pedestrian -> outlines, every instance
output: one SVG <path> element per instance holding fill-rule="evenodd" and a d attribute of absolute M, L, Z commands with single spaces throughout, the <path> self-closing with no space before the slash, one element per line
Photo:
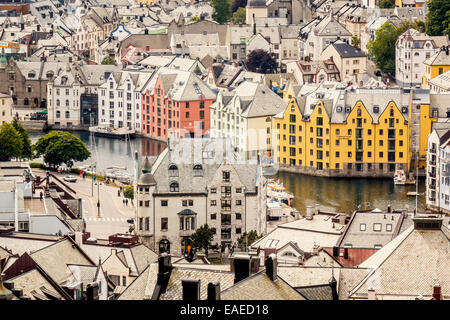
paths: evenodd
<path fill-rule="evenodd" d="M 118 197 L 120 197 L 120 190 L 118 190 Z"/>
<path fill-rule="evenodd" d="M 43 194 L 41 190 L 40 195 L 40 200 L 43 200 Z"/>
<path fill-rule="evenodd" d="M 128 206 L 128 199 L 126 199 L 125 202 L 126 206 Z"/>
<path fill-rule="evenodd" d="M 125 199 L 123 199 L 123 205 L 125 205 Z"/>

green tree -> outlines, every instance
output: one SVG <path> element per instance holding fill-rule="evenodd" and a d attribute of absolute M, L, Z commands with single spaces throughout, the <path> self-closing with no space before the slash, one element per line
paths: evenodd
<path fill-rule="evenodd" d="M 21 158 L 26 159 L 32 159 L 32 153 L 31 142 L 28 133 L 22 125 L 18 120 L 19 119 L 15 118 L 14 119 L 12 123 L 13 126 L 20 135 L 22 140 L 22 146 L 23 144 Z"/>
<path fill-rule="evenodd" d="M 209 228 L 208 224 L 204 224 L 199 228 L 191 235 L 192 245 L 195 248 L 200 249 L 204 249 L 205 251 L 206 256 L 208 256 L 208 249 L 214 236 L 214 232 L 213 229 Z"/>
<path fill-rule="evenodd" d="M 428 10 L 425 23 L 426 29 L 426 33 L 432 36 L 446 35 L 450 35 L 450 1 L 446 0 L 428 0 L 427 3 Z"/>
<path fill-rule="evenodd" d="M 384 72 L 389 74 L 393 76 L 395 73 L 395 44 L 397 39 L 399 35 L 406 31 L 409 27 L 409 21 L 403 21 L 399 27 L 395 27 L 395 26 L 388 22 L 384 23 L 376 32 L 376 38 L 373 40 L 369 40 L 367 47 L 368 47 L 368 54 L 372 59 L 378 68 Z"/>
<path fill-rule="evenodd" d="M 356 36 L 352 36 L 351 41 L 352 46 L 357 47 L 355 48 L 360 48 L 361 41 L 360 38 L 359 38 Z"/>
<path fill-rule="evenodd" d="M 115 60 L 114 58 L 110 56 L 106 56 L 102 61 L 101 64 L 106 65 L 115 65 Z"/>
<path fill-rule="evenodd" d="M 83 142 L 77 137 L 68 132 L 60 131 L 52 131 L 41 138 L 33 145 L 32 149 L 35 153 L 36 157 L 43 155 L 45 162 L 51 166 L 55 167 L 63 163 L 65 163 L 70 169 L 73 165 L 74 161 L 82 161 L 88 159 L 90 155 L 90 153 Z"/>
<path fill-rule="evenodd" d="M 235 24 L 245 24 L 246 20 L 246 9 L 244 8 L 240 8 L 235 12 L 234 12 L 231 18 L 231 21 Z"/>
<path fill-rule="evenodd" d="M 420 20 L 415 20 L 411 27 L 419 31 L 420 31 L 421 27 L 423 32 L 426 30 L 425 22 Z"/>
<path fill-rule="evenodd" d="M 195 16 L 191 18 L 190 21 L 195 22 L 200 21 L 201 20 L 199 16 Z"/>
<path fill-rule="evenodd" d="M 250 233 L 244 232 L 244 234 L 239 238 L 238 239 L 238 247 L 242 250 L 244 250 L 250 245 L 254 242 L 262 237 L 262 235 L 258 235 L 256 231 L 254 230 L 252 230 L 248 232 Z"/>
<path fill-rule="evenodd" d="M 134 199 L 134 186 L 132 185 L 127 185 L 124 189 L 123 193 L 124 197 L 129 199 L 132 200 Z"/>
<path fill-rule="evenodd" d="M 395 0 L 380 0 L 378 4 L 379 8 L 394 8 L 395 6 Z"/>
<path fill-rule="evenodd" d="M 7 161 L 13 157 L 17 158 L 21 157 L 23 145 L 22 138 L 19 132 L 10 123 L 4 122 L 0 128 L 0 161 Z"/>
<path fill-rule="evenodd" d="M 229 0 L 211 0 L 211 4 L 214 9 L 213 18 L 217 23 L 223 24 L 227 23 L 230 19 L 232 14 L 231 5 L 231 1 Z"/>

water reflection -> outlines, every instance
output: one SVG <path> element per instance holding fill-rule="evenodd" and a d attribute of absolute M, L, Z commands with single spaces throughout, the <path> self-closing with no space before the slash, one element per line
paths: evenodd
<path fill-rule="evenodd" d="M 166 144 L 162 142 L 146 138 L 137 138 L 127 141 L 102 137 L 94 137 L 96 148 L 93 146 L 89 132 L 70 132 L 81 139 L 86 145 L 89 151 L 91 151 L 93 157 L 93 161 L 97 163 L 98 168 L 100 172 L 111 166 L 126 167 L 128 173 L 132 174 L 134 166 L 133 158 L 135 149 L 142 156 L 146 155 L 153 156 L 157 156 L 166 148 Z M 33 143 L 39 139 L 45 133 L 31 132 L 30 134 L 30 138 Z M 81 163 L 75 163 L 75 165 L 87 165 L 91 163 L 91 158 Z"/>
<path fill-rule="evenodd" d="M 396 209 L 407 208 L 412 210 L 415 206 L 415 197 L 408 197 L 406 192 L 415 191 L 415 185 L 401 186 L 395 186 L 392 179 L 360 179 L 326 178 L 298 175 L 281 172 L 275 178 L 280 180 L 289 192 L 293 193 L 295 197 L 291 204 L 302 213 L 306 211 L 306 206 L 311 205 L 320 204 L 322 210 L 330 211 L 349 212 L 356 209 L 360 203 L 363 208 L 375 208 L 386 209 L 389 204 Z M 425 199 L 423 195 L 418 197 L 418 206 L 419 210 L 425 208 Z M 424 180 L 419 180 L 419 193 L 425 192 L 425 185 Z"/>

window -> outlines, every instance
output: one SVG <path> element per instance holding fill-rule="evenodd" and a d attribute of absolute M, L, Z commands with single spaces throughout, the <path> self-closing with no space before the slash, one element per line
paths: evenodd
<path fill-rule="evenodd" d="M 178 167 L 175 165 L 173 164 L 169 166 L 169 176 L 172 177 L 178 177 Z"/>
<path fill-rule="evenodd" d="M 178 192 L 179 190 L 179 184 L 176 182 L 172 182 L 170 185 L 170 192 Z"/>
<path fill-rule="evenodd" d="M 194 176 L 202 176 L 202 166 L 200 165 L 195 165 L 193 169 L 194 173 Z"/>
<path fill-rule="evenodd" d="M 386 231 L 388 232 L 392 232 L 392 224 L 386 224 Z"/>
<path fill-rule="evenodd" d="M 210 200 L 210 205 L 212 206 L 216 206 L 216 200 Z"/>
<path fill-rule="evenodd" d="M 236 205 L 238 205 L 238 206 L 242 205 L 242 200 L 236 200 Z"/>
<path fill-rule="evenodd" d="M 361 223 L 360 226 L 360 231 L 366 231 L 366 224 Z"/>
<path fill-rule="evenodd" d="M 223 182 L 230 182 L 230 172 L 228 171 L 223 171 Z"/>
<path fill-rule="evenodd" d="M 380 223 L 374 223 L 373 227 L 373 231 L 375 231 L 380 232 L 382 229 L 382 224 Z"/>
<path fill-rule="evenodd" d="M 188 201 L 186 200 L 182 200 L 182 206 L 186 207 L 188 205 Z"/>
<path fill-rule="evenodd" d="M 221 200 L 221 209 L 225 211 L 231 211 L 231 200 Z"/>
<path fill-rule="evenodd" d="M 217 192 L 217 189 L 215 188 L 211 188 L 210 190 L 211 194 L 212 192 L 213 194 Z"/>
<path fill-rule="evenodd" d="M 241 213 L 236 213 L 236 220 L 241 220 L 242 218 L 242 217 Z"/>
<path fill-rule="evenodd" d="M 161 206 L 168 206 L 168 200 L 161 200 Z"/>
<path fill-rule="evenodd" d="M 167 217 L 163 217 L 162 219 L 161 217 L 161 230 L 168 230 L 168 219 Z"/>
<path fill-rule="evenodd" d="M 241 228 L 236 228 L 236 234 L 241 234 Z"/>
<path fill-rule="evenodd" d="M 211 216 L 211 220 L 216 220 L 216 214 L 211 214 L 210 218 Z"/>
<path fill-rule="evenodd" d="M 236 188 L 236 193 L 241 193 L 242 192 L 242 188 Z"/>

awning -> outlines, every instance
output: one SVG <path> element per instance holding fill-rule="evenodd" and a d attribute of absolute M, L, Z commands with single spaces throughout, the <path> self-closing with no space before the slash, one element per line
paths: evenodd
<path fill-rule="evenodd" d="M 177 214 L 180 215 L 197 215 L 197 213 L 190 209 L 185 209 L 181 211 Z"/>
<path fill-rule="evenodd" d="M 44 110 L 39 113 L 41 114 L 48 114 L 48 110 Z"/>

